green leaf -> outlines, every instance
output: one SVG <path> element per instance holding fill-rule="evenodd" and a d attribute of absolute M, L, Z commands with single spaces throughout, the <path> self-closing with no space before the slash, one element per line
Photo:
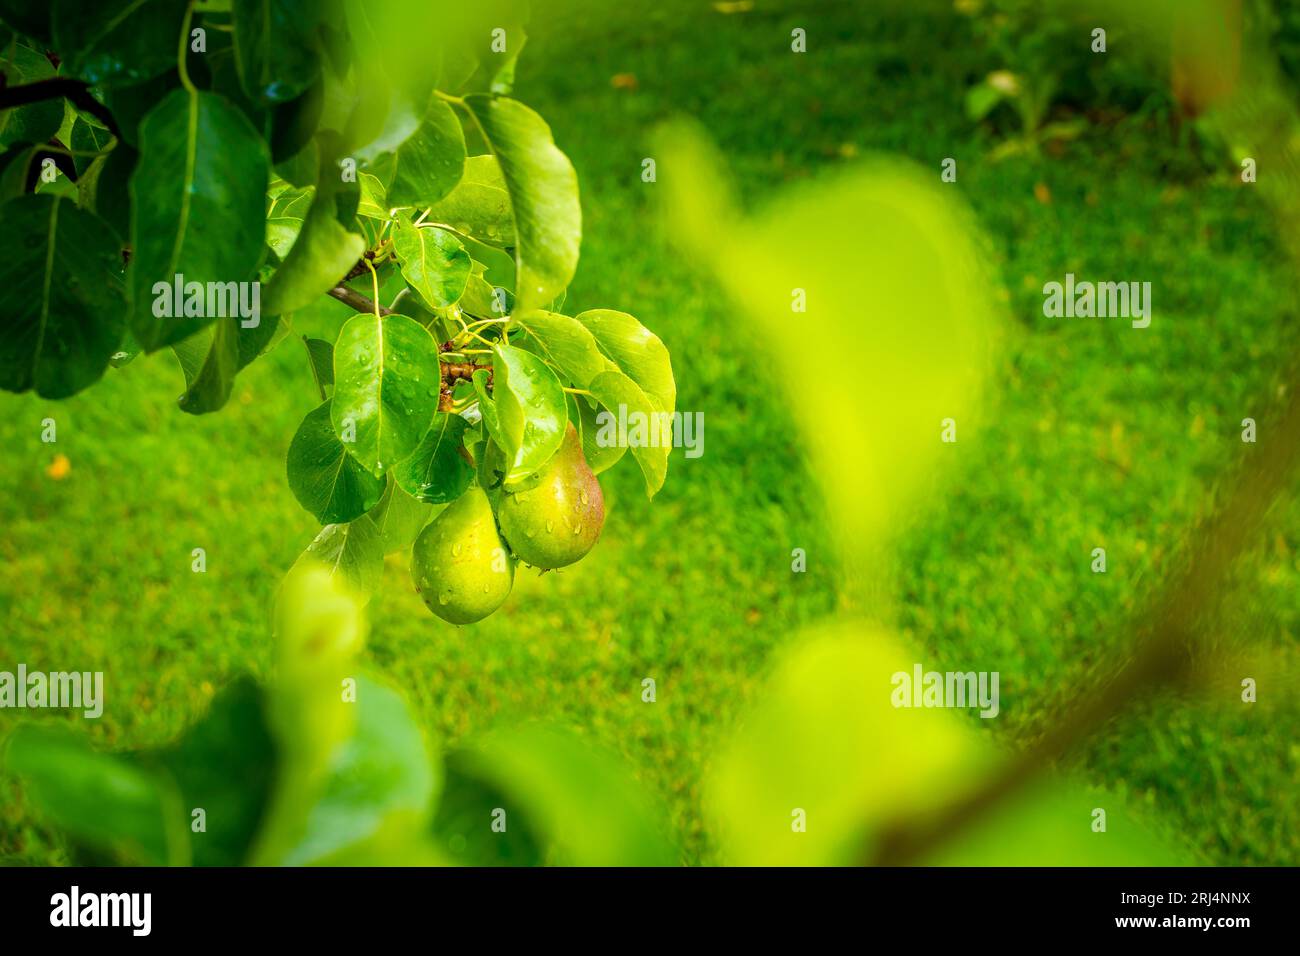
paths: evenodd
<path fill-rule="evenodd" d="M 222 97 L 241 112 L 258 131 L 269 144 L 271 137 L 271 108 L 258 101 L 251 100 L 245 92 L 238 71 L 232 33 L 224 31 L 214 31 L 210 40 L 211 48 L 204 54 L 187 55 L 190 70 L 196 73 L 206 70 L 208 74 L 207 83 L 203 82 L 201 76 L 198 86 L 208 92 Z"/>
<path fill-rule="evenodd" d="M 286 259 L 302 228 L 303 220 L 291 216 L 283 217 L 267 218 L 267 244 L 281 261 Z"/>
<path fill-rule="evenodd" d="M 610 414 L 618 418 L 622 405 L 635 458 L 642 469 L 651 498 L 663 485 L 672 444 L 671 417 L 677 393 L 668 353 L 661 341 L 629 314 L 607 310 L 590 310 L 574 318 L 543 311 L 515 314 L 514 325 L 524 331 L 516 343 L 544 358 L 577 387 L 589 390 Z M 596 412 L 582 404 L 587 413 L 569 413 L 583 440 L 584 453 L 596 474 L 617 462 L 628 448 L 620 442 L 601 444 L 600 438 L 619 437 L 615 430 L 598 426 Z M 639 440 L 635 438 L 637 421 L 644 422 Z"/>
<path fill-rule="evenodd" d="M 470 275 L 471 261 L 463 246 L 453 234 L 435 227 L 424 228 L 413 226 L 408 216 L 402 214 L 393 236 L 394 250 L 401 262 L 401 271 L 409 284 L 431 310 L 449 307 L 457 302 L 464 293 Z"/>
<path fill-rule="evenodd" d="M 382 182 L 377 176 L 363 171 L 358 174 L 360 189 L 360 200 L 358 208 L 358 215 L 381 220 L 386 220 L 390 217 L 386 200 L 386 191 Z"/>
<path fill-rule="evenodd" d="M 302 218 L 309 207 L 311 198 L 314 193 L 314 178 L 312 187 L 297 187 L 277 176 L 272 176 L 267 191 L 267 216 L 272 217 L 289 213 L 297 206 L 297 217 Z"/>
<path fill-rule="evenodd" d="M 293 100 L 311 86 L 319 72 L 319 62 L 313 33 L 321 17 L 328 9 L 315 0 L 233 0 L 234 48 L 240 76 L 245 92 L 255 103 L 276 104 Z"/>
<path fill-rule="evenodd" d="M 522 26 L 507 27 L 507 48 L 501 56 L 499 63 L 495 64 L 488 90 L 495 95 L 509 95 L 513 89 L 518 58 L 526 44 L 527 36 Z"/>
<path fill-rule="evenodd" d="M 667 462 L 672 446 L 672 419 L 631 379 L 620 371 L 610 370 L 597 375 L 588 385 L 588 389 L 612 417 L 597 428 L 595 440 L 596 444 L 622 443 L 621 429 L 613 423 L 627 420 L 627 443 L 643 474 L 648 496 L 652 498 L 661 488 L 666 478 Z"/>
<path fill-rule="evenodd" d="M 77 152 L 106 151 L 113 142 L 114 138 L 108 130 L 96 121 L 92 122 L 79 115 L 74 122 L 71 133 L 71 148 Z M 73 156 L 75 170 L 81 176 L 92 162 L 92 158 L 85 156 Z"/>
<path fill-rule="evenodd" d="M 949 840 L 922 861 L 927 866 L 1072 867 L 1167 867 L 1196 865 L 1196 861 L 1149 831 L 1127 808 L 1121 797 L 1081 781 L 1049 777 L 1037 782 L 1001 804 Z M 1106 832 L 1092 832 L 1093 808 L 1106 810 Z"/>
<path fill-rule="evenodd" d="M 178 743 L 154 757 L 171 775 L 179 789 L 186 817 L 193 808 L 204 809 L 206 830 L 190 839 L 194 865 L 203 866 L 237 866 L 245 864 L 272 792 L 277 769 L 277 751 L 263 709 L 262 691 L 250 677 L 244 677 L 218 694 L 202 718 L 186 730 Z"/>
<path fill-rule="evenodd" d="M 340 140 L 340 151 L 368 168 L 388 185 L 394 171 L 396 150 L 419 130 L 424 108 L 411 98 L 391 89 L 380 75 L 363 65 L 340 106 L 345 106 L 347 114 Z"/>
<path fill-rule="evenodd" d="M 489 374 L 485 369 L 473 372 L 471 383 L 477 395 L 480 413 L 483 425 L 488 434 L 499 447 L 503 447 L 509 440 L 503 431 L 495 400 L 489 392 L 487 385 Z"/>
<path fill-rule="evenodd" d="M 459 238 L 474 262 L 480 266 L 483 279 L 493 287 L 501 287 L 512 293 L 515 287 L 515 262 L 509 254 L 494 246 L 487 245 L 465 234 L 460 234 Z"/>
<path fill-rule="evenodd" d="M 313 377 L 323 398 L 327 387 L 333 387 L 333 345 L 328 341 L 303 336 Z"/>
<path fill-rule="evenodd" d="M 269 108 L 269 119 L 264 119 L 261 125 L 262 130 L 269 129 L 269 142 L 273 164 L 289 163 L 315 145 L 315 136 L 318 130 L 324 105 L 324 83 L 319 78 L 303 92 L 294 98 Z"/>
<path fill-rule="evenodd" d="M 42 175 L 35 185 L 34 193 L 41 195 L 51 195 L 70 200 L 75 204 L 79 197 L 76 185 L 50 160 L 42 159 Z M 47 171 L 52 178 L 46 178 Z"/>
<path fill-rule="evenodd" d="M 516 340 L 516 344 L 536 354 L 559 371 L 574 386 L 585 389 L 596 376 L 611 369 L 610 361 L 602 352 L 595 337 L 582 322 L 569 316 L 543 311 L 515 315 L 513 324 L 524 330 L 524 335 Z"/>
<path fill-rule="evenodd" d="M 238 319 L 223 319 L 172 346 L 186 380 L 186 391 L 179 400 L 180 406 L 193 414 L 207 413 L 221 409 L 228 400 L 238 368 Z"/>
<path fill-rule="evenodd" d="M 451 16 L 444 17 L 444 30 L 439 37 L 443 62 L 437 88 L 451 92 L 481 92 L 508 93 L 516 62 L 526 43 L 524 25 L 528 18 L 530 4 L 525 0 L 477 0 L 473 5 L 460 5 Z"/>
<path fill-rule="evenodd" d="M 301 232 L 315 195 L 314 187 L 292 187 L 289 183 L 276 180 L 268 192 L 268 197 L 271 201 L 267 214 L 267 244 L 281 261 L 286 259 Z"/>
<path fill-rule="evenodd" d="M 671 866 L 677 862 L 677 853 L 666 837 L 662 810 L 650 800 L 622 761 L 586 740 L 555 729 L 534 726 L 521 730 L 494 734 L 453 756 L 459 779 L 459 792 L 449 795 L 462 809 L 473 795 L 465 792 L 467 780 L 482 797 L 502 796 L 504 802 L 481 806 L 480 825 L 485 826 L 494 807 L 505 809 L 512 828 L 520 818 L 529 833 L 543 848 L 546 862 L 566 866 Z M 449 814 L 436 821 L 444 841 L 455 833 L 448 826 L 455 821 Z"/>
<path fill-rule="evenodd" d="M 0 111 L 0 147 L 20 142 L 31 143 L 44 143 L 53 137 L 59 130 L 64 118 L 63 100 L 51 99 Z M 57 71 L 42 53 L 16 41 L 11 47 L 7 42 L 0 51 L 0 67 L 9 87 L 33 83 L 54 77 Z"/>
<path fill-rule="evenodd" d="M 545 864 L 546 841 L 543 836 L 532 831 L 527 814 L 519 811 L 510 815 L 505 831 L 495 832 L 482 824 L 485 819 L 491 820 L 493 811 L 509 804 L 509 796 L 494 781 L 480 776 L 481 758 L 472 752 L 454 751 L 445 757 L 445 779 L 432 829 L 445 855 L 460 866 L 540 866 Z"/>
<path fill-rule="evenodd" d="M 290 313 L 306 307 L 340 282 L 365 251 L 366 241 L 355 228 L 355 215 L 360 198 L 360 184 L 343 182 L 332 160 L 322 162 L 317 190 L 305 220 L 287 255 L 265 289 L 264 308 L 270 314 Z"/>
<path fill-rule="evenodd" d="M 83 737 L 61 730 L 28 724 L 17 727 L 9 737 L 3 760 L 6 771 L 22 778 L 28 799 L 37 806 L 58 826 L 96 849 L 109 851 L 134 864 L 160 865 L 170 862 L 164 820 L 168 804 L 158 777 L 123 758 L 93 751 Z"/>
<path fill-rule="evenodd" d="M 179 400 L 180 409 L 190 414 L 203 414 L 218 411 L 228 402 L 236 374 L 261 354 L 267 347 L 276 333 L 279 318 L 260 316 L 257 326 L 245 328 L 238 317 L 221 318 L 189 338 L 172 346 L 185 376 L 187 388 Z"/>
<path fill-rule="evenodd" d="M 440 67 L 439 42 L 459 13 L 446 4 L 424 0 L 386 0 L 382 4 L 370 0 L 343 0 L 347 32 L 353 51 L 354 61 L 380 73 L 371 83 L 391 87 L 397 92 L 412 99 L 426 97 L 436 83 Z"/>
<path fill-rule="evenodd" d="M 380 534 L 384 553 L 390 554 L 410 548 L 418 534 L 431 519 L 437 509 L 410 496 L 390 477 L 384 493 L 379 502 L 369 514 Z"/>
<path fill-rule="evenodd" d="M 356 657 L 363 644 L 365 618 L 356 595 L 318 566 L 293 570 L 284 582 L 277 606 L 276 682 L 267 699 L 269 721 L 282 756 L 275 793 L 251 859 L 254 864 L 427 863 L 425 836 L 439 776 L 420 731 L 398 693 L 356 674 Z M 374 524 L 365 518 L 355 526 Z M 356 695 L 342 693 L 349 685 Z"/>
<path fill-rule="evenodd" d="M 3 227 L 0 231 L 0 310 L 5 316 L 5 333 L 0 339 L 0 388 L 16 392 L 34 388 L 43 398 L 65 398 L 98 381 L 123 338 L 127 309 L 123 283 L 120 241 L 102 220 L 62 199 L 29 194 L 2 205 Z"/>
<path fill-rule="evenodd" d="M 38 152 L 38 147 L 19 143 L 11 146 L 0 155 L 0 204 L 28 194 L 27 181 Z"/>
<path fill-rule="evenodd" d="M 79 77 L 93 85 L 132 84 L 152 78 L 176 65 L 178 54 L 178 43 L 186 9 L 183 0 L 104 0 L 91 4 L 78 0 L 53 0 L 53 46 L 62 55 L 62 75 Z"/>
<path fill-rule="evenodd" d="M 360 314 L 349 320 L 340 332 L 335 345 L 334 366 L 335 388 L 332 404 L 332 424 L 350 452 L 369 471 L 377 477 L 412 454 L 427 430 L 439 402 L 440 374 L 436 343 L 425 327 L 403 315 L 391 315 L 380 318 Z M 350 429 L 355 431 L 355 441 L 348 441 Z"/>
<path fill-rule="evenodd" d="M 474 263 L 471 267 L 471 273 L 467 281 L 466 288 L 458 304 L 463 314 L 487 318 L 501 318 L 509 309 L 511 303 L 510 294 L 503 289 L 499 300 L 497 288 L 486 282 L 481 274 L 481 263 Z"/>
<path fill-rule="evenodd" d="M 704 806 L 726 863 L 739 866 L 849 865 L 871 858 L 885 827 L 905 812 L 913 820 L 935 811 L 965 788 L 978 785 L 996 761 L 981 739 L 948 710 L 894 706 L 895 673 L 913 674 L 914 655 L 897 646 L 894 636 L 858 622 L 844 621 L 808 636 L 786 651 L 734 738 L 713 761 L 704 792 Z M 805 813 L 806 831 L 792 828 L 794 810 Z"/>
<path fill-rule="evenodd" d="M 569 419 L 580 436 L 584 458 L 594 474 L 598 475 L 617 464 L 628 450 L 628 445 L 616 442 L 602 444 L 598 439 L 600 426 L 597 420 L 598 413 L 602 411 L 609 412 L 602 406 L 593 407 L 576 395 L 568 395 Z"/>
<path fill-rule="evenodd" d="M 834 533 L 844 551 L 864 554 L 863 542 L 879 551 L 918 498 L 933 500 L 951 448 L 936 437 L 944 419 L 968 420 L 978 414 L 980 391 L 990 372 L 1000 334 L 990 274 L 972 217 L 933 176 L 888 160 L 869 162 L 773 197 L 762 211 L 746 216 L 736 212 L 718 161 L 700 135 L 679 128 L 660 146 L 661 163 L 682 173 L 662 183 L 674 233 L 700 263 L 712 268 L 770 354 L 779 354 L 789 342 L 792 326 L 792 290 L 804 290 L 806 311 L 794 318 L 834 344 L 833 372 L 811 383 L 783 375 L 778 383 L 824 488 L 829 514 L 836 515 Z"/>
<path fill-rule="evenodd" d="M 281 859 L 282 865 L 295 866 L 327 862 L 331 856 L 368 839 L 386 827 L 396 825 L 413 834 L 423 831 L 428 825 L 440 779 L 422 735 L 401 695 L 363 676 L 357 679 L 357 717 L 354 732 L 332 759 L 329 774 L 308 813 L 304 831 Z"/>
<path fill-rule="evenodd" d="M 451 106 L 435 98 L 429 104 L 427 112 L 419 126 L 396 150 L 396 170 L 387 190 L 387 203 L 393 207 L 427 207 L 447 196 L 460 181 L 465 167 L 466 152 L 463 130 Z"/>
<path fill-rule="evenodd" d="M 139 345 L 134 340 L 128 327 L 127 328 L 118 352 L 111 356 L 109 362 L 110 366 L 114 368 L 122 368 L 131 363 L 141 352 Z"/>
<path fill-rule="evenodd" d="M 368 515 L 346 524 L 331 524 L 324 527 L 295 563 L 294 569 L 308 563 L 317 563 L 324 567 L 332 577 L 338 577 L 359 594 L 368 596 L 377 590 L 382 577 L 384 552 L 383 542 L 378 529 Z"/>
<path fill-rule="evenodd" d="M 133 254 L 129 271 L 133 305 L 133 333 L 148 351 L 183 340 L 217 316 L 156 316 L 157 296 L 167 296 L 177 274 L 187 283 L 226 283 L 250 281 L 262 257 L 265 234 L 264 198 L 270 169 L 266 145 L 243 114 L 217 95 L 176 90 L 146 116 L 140 127 L 140 158 L 130 182 Z"/>
<path fill-rule="evenodd" d="M 661 411 L 671 412 L 675 411 L 676 389 L 669 353 L 661 340 L 630 315 L 612 310 L 598 309 L 580 313 L 575 319 L 589 330 L 603 353 L 653 400 Z"/>
<path fill-rule="evenodd" d="M 303 831 L 303 823 L 338 750 L 354 733 L 358 708 L 342 694 L 347 679 L 355 676 L 356 660 L 364 644 L 366 628 L 363 593 L 348 580 L 349 565 L 324 563 L 334 545 L 315 554 L 310 547 L 285 577 L 277 593 L 274 612 L 275 681 L 266 697 L 267 718 L 281 755 L 275 791 L 250 859 L 253 865 L 276 864 Z M 318 536 L 318 543 L 334 531 L 342 537 L 342 550 L 371 541 L 366 567 L 373 564 L 375 579 L 380 575 L 383 559 L 369 518 L 349 525 L 331 525 Z"/>
<path fill-rule="evenodd" d="M 506 486 L 516 484 L 540 469 L 561 446 L 567 422 L 567 411 L 563 389 L 554 372 L 537 356 L 512 346 L 494 346 L 494 398 L 500 433 L 498 440 L 509 464 L 505 479 Z"/>
<path fill-rule="evenodd" d="M 319 165 L 320 149 L 316 141 L 312 139 L 300 150 L 288 158 L 276 164 L 274 168 L 276 173 L 294 186 L 303 187 L 312 185 L 316 182 Z"/>
<path fill-rule="evenodd" d="M 459 232 L 495 246 L 514 246 L 516 241 L 515 229 L 510 197 L 500 165 L 496 158 L 490 154 L 466 158 L 464 172 L 458 185 L 442 200 L 432 205 L 427 221 L 447 225 Z"/>
<path fill-rule="evenodd" d="M 334 431 L 330 418 L 330 402 L 325 402 L 309 413 L 299 427 L 289 447 L 287 458 L 287 471 L 290 488 L 302 506 L 324 524 L 349 522 L 364 515 L 377 503 L 384 492 L 386 482 L 371 475 L 347 452 Z"/>
<path fill-rule="evenodd" d="M 520 312 L 546 306 L 567 287 L 576 270 L 581 236 L 581 213 L 576 175 L 567 157 L 555 146 L 549 127 L 534 111 L 512 99 L 473 95 L 464 100 L 500 163 L 511 201 L 516 238 L 517 284 L 516 295 Z"/>
<path fill-rule="evenodd" d="M 394 469 L 394 476 L 398 485 L 408 494 L 421 501 L 431 503 L 448 503 L 457 499 L 467 488 L 474 475 L 474 468 L 463 448 L 463 437 L 469 423 L 459 415 L 438 412 L 434 416 L 433 422 L 419 446 L 411 456 Z"/>
<path fill-rule="evenodd" d="M 167 96 L 180 87 L 179 74 L 174 68 L 145 82 L 129 86 L 116 86 L 102 89 L 103 99 L 117 121 L 124 142 L 137 149 L 139 145 L 139 128 L 146 115 Z"/>
<path fill-rule="evenodd" d="M 82 207 L 93 211 L 110 225 L 123 240 L 130 236 L 131 211 L 129 183 L 138 159 L 137 150 L 120 141 L 107 155 L 95 161 L 80 182 Z"/>

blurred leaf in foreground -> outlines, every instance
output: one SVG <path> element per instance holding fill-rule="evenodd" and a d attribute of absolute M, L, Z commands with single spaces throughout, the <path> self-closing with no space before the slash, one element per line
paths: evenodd
<path fill-rule="evenodd" d="M 813 452 L 815 472 L 824 485 L 833 520 L 844 538 L 846 554 L 894 529 L 902 507 L 928 489 L 927 478 L 960 447 L 941 443 L 943 420 L 953 418 L 958 441 L 971 441 L 976 398 L 988 364 L 994 325 L 989 286 L 978 255 L 973 224 L 950 192 L 944 194 L 937 171 L 928 176 L 898 161 L 878 159 L 807 185 L 782 190 L 762 209 L 746 216 L 736 211 L 714 152 L 692 126 L 678 126 L 662 134 L 660 170 L 672 232 L 715 275 L 757 328 L 762 348 L 797 373 L 782 375 L 791 409 Z"/>
<path fill-rule="evenodd" d="M 715 762 L 706 788 L 706 805 L 727 862 L 742 865 L 845 865 L 859 862 L 870 849 L 876 827 L 904 809 L 917 814 L 936 807 L 957 790 L 982 778 L 992 756 L 975 734 L 946 712 L 920 708 L 896 708 L 891 704 L 892 676 L 899 671 L 912 672 L 913 661 L 886 633 L 847 623 L 830 625 L 800 642 L 779 662 L 754 711 L 747 716 L 738 734 Z"/>
<path fill-rule="evenodd" d="M 678 854 L 667 839 L 658 811 L 618 759 L 562 731 L 539 726 L 492 734 L 477 745 L 450 756 L 447 761 L 456 768 L 437 819 L 438 838 L 459 861 L 472 865 L 544 863 L 575 866 L 674 866 Z M 497 810 L 505 831 L 488 832 Z M 498 840 L 511 848 L 507 855 Z"/>
<path fill-rule="evenodd" d="M 1035 867 L 1056 866 L 1188 866 L 1195 862 L 1145 830 L 1117 796 L 1077 779 L 1047 779 L 1005 803 L 923 861 L 926 865 Z M 1097 810 L 1104 811 L 1105 831 L 1095 829 L 1102 818 L 1095 815 Z"/>
<path fill-rule="evenodd" d="M 427 842 L 421 839 L 428 826 L 439 778 L 423 736 L 399 694 L 359 675 L 356 659 L 364 643 L 366 624 L 361 600 L 341 578 L 308 562 L 286 577 L 277 607 L 277 680 L 271 695 L 271 722 L 282 756 L 275 797 L 254 855 L 254 862 L 300 864 L 367 860 L 366 846 L 374 846 L 381 862 L 427 862 Z"/>
<path fill-rule="evenodd" d="M 15 728 L 6 745 L 3 764 L 5 771 L 22 778 L 29 799 L 43 810 L 51 821 L 68 832 L 74 840 L 129 864 L 162 865 L 172 861 L 168 852 L 169 836 L 164 824 L 168 802 L 163 781 L 124 756 L 94 752 L 82 735 L 75 735 L 63 729 L 27 724 Z M 181 830 L 180 841 L 188 835 Z"/>
<path fill-rule="evenodd" d="M 888 828 L 900 820 L 924 820 L 1000 772 L 1005 757 L 969 725 L 968 714 L 934 708 L 893 706 L 894 674 L 913 672 L 914 661 L 888 633 L 860 625 L 842 623 L 827 626 L 795 645 L 779 663 L 756 708 L 715 763 L 706 788 L 706 806 L 727 862 L 742 865 L 847 865 L 874 860 Z M 1188 862 L 1138 826 L 1118 798 L 1076 780 L 1045 780 L 975 820 L 956 839 L 919 863 L 949 865 L 1184 865 Z M 1107 832 L 1093 832 L 1093 808 L 1107 811 Z"/>

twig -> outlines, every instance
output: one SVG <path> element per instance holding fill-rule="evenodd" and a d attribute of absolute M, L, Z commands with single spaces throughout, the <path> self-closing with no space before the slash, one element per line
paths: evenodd
<path fill-rule="evenodd" d="M 923 821 L 901 820 L 886 828 L 878 846 L 865 861 L 872 865 L 911 865 L 1007 798 L 1123 710 L 1139 696 L 1175 683 L 1185 675 L 1205 617 L 1217 605 L 1230 567 L 1248 545 L 1273 502 L 1281 495 L 1300 460 L 1300 389 L 1288 385 L 1286 403 L 1268 431 L 1269 441 L 1253 446 L 1228 486 L 1234 488 L 1231 497 L 1208 519 L 1180 573 L 1150 604 L 1135 628 L 1138 638 L 1131 658 L 1097 692 L 1076 694 L 1077 708 L 1033 746 L 1014 757 L 1002 772 L 935 816 Z M 1286 381 L 1300 381 L 1294 372 Z"/>
<path fill-rule="evenodd" d="M 328 291 L 328 295 L 348 305 L 359 312 L 371 314 L 388 315 L 395 314 L 392 310 L 376 303 L 364 295 L 342 284 L 341 283 Z"/>

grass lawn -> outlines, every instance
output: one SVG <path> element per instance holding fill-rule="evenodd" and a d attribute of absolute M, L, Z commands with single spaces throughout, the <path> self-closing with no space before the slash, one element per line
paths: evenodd
<path fill-rule="evenodd" d="M 1294 342 L 1289 273 L 1264 204 L 1236 180 L 1232 163 L 1203 173 L 1160 122 L 1095 128 L 1056 157 L 989 162 L 993 138 L 964 119 L 962 96 L 976 67 L 957 19 L 879 21 L 843 3 L 724 16 L 703 2 L 629 7 L 593 38 L 576 0 L 531 25 L 515 91 L 544 115 L 579 172 L 585 217 L 582 259 L 565 311 L 607 306 L 635 313 L 672 352 L 682 410 L 705 412 L 704 457 L 671 457 L 667 486 L 651 505 L 630 459 L 603 480 L 610 515 L 599 547 L 578 566 L 552 574 L 523 571 L 503 612 L 469 629 L 450 628 L 427 613 L 395 556 L 371 608 L 370 662 L 407 693 L 428 733 L 446 742 L 539 716 L 561 721 L 627 757 L 642 784 L 664 802 L 687 864 L 717 860 L 699 817 L 700 778 L 712 752 L 760 691 L 771 651 L 835 608 L 839 590 L 819 495 L 772 379 L 776 358 L 744 350 L 744 321 L 671 242 L 640 169 L 657 123 L 683 113 L 698 118 L 726 153 L 746 202 L 874 149 L 904 154 L 936 172 L 943 157 L 959 158 L 958 189 L 987 230 L 1013 332 L 1002 353 L 993 410 L 963 441 L 948 493 L 904 538 L 896 566 L 903 629 L 932 668 L 1000 670 L 1003 719 L 977 722 L 1009 748 L 1043 730 L 1055 704 L 1123 638 L 1122 623 L 1158 583 L 1240 447 L 1240 419 L 1260 416 Z M 302 348 L 290 340 L 244 372 L 225 411 L 196 419 L 175 408 L 182 376 L 169 354 L 138 360 L 69 402 L 0 395 L 0 601 L 4 663 L 105 671 L 109 708 L 88 730 L 103 747 L 145 747 L 168 741 L 237 673 L 269 671 L 268 613 L 274 587 L 317 528 L 284 484 L 284 455 L 298 422 L 318 401 Z M 1075 764 L 1085 779 L 1119 793 L 1158 830 L 1209 863 L 1282 864 L 1300 861 L 1300 753 L 1294 673 L 1300 601 L 1300 508 L 1289 504 L 1243 568 L 1220 627 L 1223 651 L 1252 659 L 1191 694 L 1142 706 L 1097 737 Z M 1155 321 L 1140 333 L 1121 321 L 1065 322 L 1043 319 L 1041 287 L 1069 271 L 1105 279 L 1154 281 Z M 0 781 L 0 856 L 31 863 L 62 860 L 58 838 L 33 818 L 14 784 Z M 1239 703 L 1240 676 L 1260 679 L 1260 704 Z M 789 53 L 791 27 L 808 29 L 809 54 Z M 791 547 L 813 555 L 806 575 L 790 574 Z M 1088 572 L 1092 547 L 1107 548 L 1107 574 Z M 658 705 L 640 703 L 640 681 L 657 678 Z M 58 445 L 38 441 L 43 418 L 57 420 Z M 46 474 L 56 452 L 72 464 L 62 481 Z M 194 547 L 207 549 L 207 574 L 190 573 Z M 612 85 L 614 74 L 634 74 L 635 90 Z"/>

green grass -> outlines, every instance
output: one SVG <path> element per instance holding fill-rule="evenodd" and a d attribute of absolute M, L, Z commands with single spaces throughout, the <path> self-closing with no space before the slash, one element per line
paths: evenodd
<path fill-rule="evenodd" d="M 1241 417 L 1260 416 L 1290 347 L 1287 271 L 1263 204 L 1235 181 L 1230 160 L 1214 174 L 1188 169 L 1172 135 L 1158 126 L 1096 129 L 1055 158 L 987 161 L 993 138 L 963 120 L 962 96 L 976 63 L 954 20 L 875 22 L 845 4 L 727 16 L 684 2 L 665 11 L 621 13 L 594 39 L 572 8 L 533 24 L 516 91 L 545 116 L 579 172 L 584 208 L 583 256 L 565 311 L 601 306 L 631 311 L 662 337 L 673 355 L 681 409 L 705 412 L 705 456 L 671 459 L 667 485 L 651 505 L 630 459 L 604 480 L 609 516 L 600 546 L 578 566 L 540 577 L 524 571 L 504 611 L 471 629 L 452 629 L 427 614 L 395 557 L 371 609 L 370 664 L 407 692 L 424 727 L 446 744 L 541 715 L 624 754 L 643 785 L 663 801 L 687 863 L 716 861 L 699 809 L 700 781 L 713 752 L 759 692 L 771 652 L 835 608 L 839 591 L 822 505 L 772 375 L 834 373 L 750 349 L 743 319 L 673 246 L 640 173 L 657 122 L 685 113 L 700 120 L 725 152 L 746 202 L 874 149 L 904 154 L 936 172 L 943 156 L 959 158 L 958 190 L 984 223 L 1013 329 L 1002 356 L 993 408 L 978 428 L 963 433 L 948 493 L 903 537 L 896 568 L 902 627 L 932 665 L 1002 671 L 1003 718 L 976 723 L 1009 748 L 1043 730 L 1055 707 L 1123 638 L 1123 621 L 1156 587 L 1233 460 Z M 269 672 L 268 614 L 273 588 L 316 529 L 284 484 L 284 455 L 296 425 L 317 401 L 303 351 L 290 341 L 243 373 L 229 408 L 199 419 L 176 410 L 181 375 L 169 355 L 139 360 L 69 402 L 0 395 L 0 607 L 5 608 L 4 662 L 105 671 L 109 703 L 102 721 L 79 723 L 104 747 L 144 747 L 170 740 L 234 674 Z M 1123 794 L 1156 828 L 1211 863 L 1289 863 L 1300 859 L 1295 689 L 1268 678 L 1294 659 L 1300 603 L 1300 507 L 1280 512 L 1264 545 L 1245 565 L 1221 629 L 1226 651 L 1259 654 L 1260 705 L 1237 702 L 1238 670 L 1226 664 L 1210 687 L 1147 706 L 1108 726 L 1074 762 L 1087 781 Z M 1106 279 L 1154 280 L 1156 321 L 1142 333 L 1114 320 L 1058 323 L 1042 318 L 1040 287 L 1068 271 Z M 38 863 L 63 859 L 62 847 L 8 782 L 0 784 L 0 855 Z M 794 25 L 808 29 L 810 54 L 788 53 Z M 1108 574 L 1088 573 L 1089 551 L 1107 547 Z M 813 555 L 806 575 L 790 574 L 791 547 Z M 56 452 L 72 462 L 61 482 L 45 474 Z M 816 358 L 816 331 L 810 329 L 791 354 Z M 58 445 L 39 443 L 41 420 L 58 421 Z M 657 678 L 658 704 L 641 704 L 640 681 Z M 193 547 L 207 549 L 207 574 L 189 571 Z M 635 91 L 610 85 L 615 73 L 635 74 Z M 1034 199 L 1038 182 L 1050 188 L 1050 204 Z"/>

